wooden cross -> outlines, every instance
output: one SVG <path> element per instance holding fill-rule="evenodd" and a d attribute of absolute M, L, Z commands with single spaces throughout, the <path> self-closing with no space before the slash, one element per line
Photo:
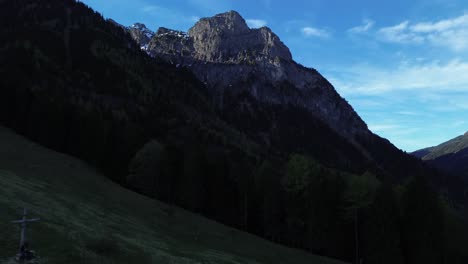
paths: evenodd
<path fill-rule="evenodd" d="M 24 208 L 23 217 L 21 220 L 12 221 L 12 223 L 19 224 L 21 224 L 21 230 L 20 245 L 19 250 L 20 248 L 20 253 L 25 243 L 26 229 L 26 227 L 27 223 L 40 221 L 40 219 L 38 218 L 31 219 L 27 219 L 27 212 L 26 208 Z"/>

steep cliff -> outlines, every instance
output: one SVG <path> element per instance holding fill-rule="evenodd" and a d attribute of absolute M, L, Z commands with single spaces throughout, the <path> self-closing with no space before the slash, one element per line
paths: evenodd
<path fill-rule="evenodd" d="M 151 39 L 154 35 L 154 32 L 153 32 L 147 28 L 145 24 L 140 23 L 136 23 L 129 27 L 129 31 L 133 39 L 134 39 L 140 44 L 143 49 L 147 49 L 146 48 Z"/>
<path fill-rule="evenodd" d="M 230 96 L 246 92 L 261 102 L 282 105 L 291 105 L 303 107 L 341 135 L 354 142 L 355 136 L 366 136 L 370 134 L 367 126 L 348 103 L 341 97 L 327 80 L 315 70 L 301 66 L 293 60 L 290 50 L 269 28 L 250 29 L 243 18 L 235 10 L 208 18 L 203 18 L 198 22 L 186 33 L 161 27 L 147 45 L 147 52 L 154 57 L 160 57 L 174 64 L 189 68 L 210 89 L 214 96 L 214 100 L 218 107 L 222 109 L 227 101 L 228 93 Z M 134 38 L 140 45 L 145 46 L 147 42 L 141 42 L 138 38 Z"/>

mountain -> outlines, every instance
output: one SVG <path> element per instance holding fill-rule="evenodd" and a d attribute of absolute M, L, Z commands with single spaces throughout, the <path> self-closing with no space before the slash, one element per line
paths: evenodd
<path fill-rule="evenodd" d="M 355 136 L 363 136 L 371 134 L 366 125 L 349 104 L 339 95 L 328 81 L 315 70 L 306 68 L 294 62 L 290 51 L 275 33 L 267 27 L 256 29 L 250 29 L 240 14 L 234 11 L 230 11 L 207 18 L 203 18 L 198 22 L 186 33 L 164 28 L 160 28 L 148 44 L 144 42 L 140 42 L 138 38 L 133 38 L 142 46 L 147 46 L 147 50 L 151 56 L 164 58 L 174 64 L 187 67 L 196 75 L 198 79 L 205 83 L 216 98 L 217 105 L 222 109 L 230 97 L 246 92 L 262 103 L 286 105 L 291 105 L 305 108 L 317 118 L 323 121 L 338 133 L 353 141 Z"/>
<path fill-rule="evenodd" d="M 397 149 L 387 140 L 372 134 L 352 108 L 318 72 L 295 63 L 289 51 L 274 33 L 267 28 L 249 29 L 238 13 L 230 12 L 201 20 L 188 33 L 162 28 L 155 33 L 146 47 L 132 38 L 138 35 L 141 42 L 147 36 L 142 24 L 129 29 L 109 20 L 77 0 L 19 1 L 0 1 L 0 123 L 25 137 L 54 150 L 80 159 L 123 187 L 174 206 L 183 208 L 229 226 L 257 235 L 277 243 L 349 262 L 357 258 L 374 259 L 368 263 L 382 263 L 382 259 L 392 263 L 439 263 L 441 259 L 465 259 L 459 245 L 463 245 L 464 221 L 459 216 L 465 186 L 425 165 L 422 161 Z M 446 233 L 445 219 L 453 219 L 452 232 Z M 70 214 L 86 212 L 87 208 L 78 204 Z M 114 230 L 118 238 L 123 230 Z M 115 194 L 109 193 L 102 191 L 103 196 Z M 438 200 L 443 193 L 444 203 Z"/>
<path fill-rule="evenodd" d="M 143 50 L 147 49 L 148 44 L 154 35 L 155 33 L 150 30 L 143 24 L 140 23 L 136 23 L 129 27 L 129 31 L 133 39 L 134 39 L 139 43 Z"/>
<path fill-rule="evenodd" d="M 431 153 L 431 152 L 434 147 L 430 147 L 422 149 L 421 149 L 413 152 L 410 154 L 418 158 L 422 158 L 421 159 L 425 156 Z"/>
<path fill-rule="evenodd" d="M 182 263 L 192 264 L 210 262 L 219 263 L 276 263 L 280 264 L 321 263 L 344 263 L 281 246 L 225 226 L 181 209 L 140 195 L 123 188 L 97 172 L 87 164 L 75 158 L 50 150 L 19 136 L 10 130 L 0 126 L 0 193 L 1 217 L 0 226 L 0 264 L 15 263 L 7 261 L 7 257 L 12 257 L 17 251 L 20 230 L 9 222 L 21 216 L 21 208 L 26 207 L 31 217 L 41 217 L 41 221 L 28 226 L 27 238 L 32 239 L 31 246 L 41 258 L 49 263 Z"/>
<path fill-rule="evenodd" d="M 457 175 L 462 175 L 466 181 L 468 178 L 468 132 L 463 135 L 457 137 L 441 144 L 437 146 L 424 149 L 416 151 L 411 154 L 438 168 L 449 173 Z"/>
<path fill-rule="evenodd" d="M 339 95 L 331 84 L 315 69 L 305 67 L 295 62 L 289 49 L 271 29 L 264 27 L 257 29 L 250 29 L 240 14 L 235 11 L 231 11 L 199 20 L 187 33 L 160 27 L 148 43 L 139 43 L 150 56 L 189 70 L 206 86 L 214 106 L 221 114 L 222 118 L 260 144 L 265 146 L 278 148 L 286 152 L 305 152 L 329 166 L 361 173 L 370 168 L 378 173 L 386 173 L 387 177 L 397 181 L 419 173 L 423 170 L 416 160 L 396 148 L 387 140 L 374 135 L 348 102 Z M 401 166 L 393 166 L 396 162 Z"/>
<path fill-rule="evenodd" d="M 455 154 L 464 151 L 468 146 L 468 132 L 463 135 L 457 137 L 434 147 L 427 148 L 423 150 L 416 151 L 415 153 L 420 153 L 421 158 L 424 160 L 433 160 L 449 154 Z"/>

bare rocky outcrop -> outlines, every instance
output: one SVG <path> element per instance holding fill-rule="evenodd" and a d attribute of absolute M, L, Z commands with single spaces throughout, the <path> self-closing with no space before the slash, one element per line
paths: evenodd
<path fill-rule="evenodd" d="M 204 18 L 199 21 L 189 30 L 188 35 L 192 38 L 195 52 L 192 56 L 198 60 L 217 63 L 233 63 L 235 64 L 249 62 L 253 60 L 263 60 L 276 59 L 293 60 L 289 50 L 269 28 L 263 27 L 259 29 L 250 29 L 242 17 L 235 10 L 209 18 Z"/>
<path fill-rule="evenodd" d="M 145 24 L 140 23 L 136 23 L 129 27 L 129 32 L 134 40 L 138 43 L 139 43 L 142 48 L 146 49 L 147 46 L 151 39 L 154 35 L 154 32 L 153 32 L 147 28 Z"/>
<path fill-rule="evenodd" d="M 186 33 L 164 28 L 160 28 L 147 45 L 147 51 L 151 56 L 161 58 L 179 66 L 188 67 L 212 91 L 215 102 L 222 109 L 225 93 L 233 94 L 247 91 L 254 97 L 261 102 L 276 104 L 290 104 L 306 108 L 315 116 L 323 121 L 341 135 L 352 140 L 356 136 L 370 135 L 367 126 L 348 103 L 339 95 L 331 84 L 314 69 L 304 67 L 295 62 L 288 47 L 281 41 L 279 37 L 268 28 L 250 29 L 243 18 L 235 10 L 208 18 L 203 18 L 199 21 Z M 145 43 L 134 38 L 143 47 Z"/>

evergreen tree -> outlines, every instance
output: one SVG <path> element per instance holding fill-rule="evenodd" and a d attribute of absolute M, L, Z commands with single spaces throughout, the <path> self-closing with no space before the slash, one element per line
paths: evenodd
<path fill-rule="evenodd" d="M 181 206 L 190 210 L 197 212 L 201 212 L 206 197 L 205 182 L 207 171 L 207 163 L 205 153 L 201 147 L 201 146 L 196 145 L 188 148 L 185 152 L 183 158 L 183 165 L 181 174 L 177 182 L 177 198 Z"/>
<path fill-rule="evenodd" d="M 347 190 L 345 195 L 348 203 L 347 212 L 348 216 L 353 219 L 354 225 L 354 231 L 355 263 L 360 263 L 362 259 L 360 255 L 360 224 L 363 220 L 360 220 L 361 211 L 369 206 L 373 201 L 376 190 L 380 184 L 377 178 L 372 174 L 366 171 L 363 175 L 357 176 L 350 176 L 348 179 L 348 183 Z"/>
<path fill-rule="evenodd" d="M 415 176 L 409 183 L 403 196 L 402 205 L 403 243 L 403 252 L 405 257 L 406 263 L 423 263 L 430 264 L 443 263 L 444 236 L 443 213 L 437 193 L 433 191 L 423 176 Z"/>
<path fill-rule="evenodd" d="M 280 183 L 278 175 L 270 161 L 264 160 L 254 173 L 256 201 L 257 209 L 258 221 L 257 225 L 263 235 L 274 241 L 278 241 L 280 237 L 282 228 L 281 226 L 282 208 L 281 210 L 282 202 L 282 195 L 280 191 L 281 189 Z"/>
<path fill-rule="evenodd" d="M 397 206 L 395 194 L 390 184 L 384 182 L 376 192 L 375 198 L 367 212 L 364 220 L 363 245 L 363 262 L 371 264 L 394 264 L 403 263 L 403 258 L 401 249 L 399 217 L 400 213 Z"/>

